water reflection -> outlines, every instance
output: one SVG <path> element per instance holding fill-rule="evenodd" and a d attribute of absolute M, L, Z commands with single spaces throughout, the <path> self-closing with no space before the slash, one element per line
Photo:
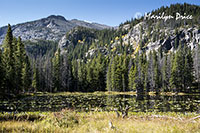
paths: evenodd
<path fill-rule="evenodd" d="M 81 111 L 85 111 L 96 110 L 94 109 L 99 108 L 102 110 L 110 111 L 116 109 L 121 110 L 119 109 L 127 106 L 131 106 L 130 111 L 139 112 L 153 112 L 151 111 L 166 112 L 170 111 L 177 112 L 198 112 L 200 109 L 200 95 L 193 95 L 175 96 L 153 95 L 154 96 L 146 95 L 103 95 L 87 94 L 82 95 L 69 95 L 65 96 L 61 95 L 57 96 L 51 96 L 47 95 L 39 96 L 33 96 L 25 97 L 18 99 L 6 100 L 8 99 L 0 99 L 0 111 L 8 111 L 6 112 L 15 111 L 52 111 L 58 111 L 64 108 L 73 108 Z"/>
<path fill-rule="evenodd" d="M 199 110 L 200 104 L 200 96 L 196 95 L 197 96 L 193 95 L 176 96 L 172 96 L 154 95 L 156 96 L 144 95 L 128 96 L 124 95 L 126 96 L 108 96 L 107 98 L 109 102 L 107 105 L 110 106 L 112 106 L 116 108 L 119 106 L 125 106 L 126 104 L 131 106 L 133 108 L 129 109 L 132 111 L 139 112 L 146 112 L 153 111 L 166 112 L 170 111 L 177 112 L 194 112 Z"/>

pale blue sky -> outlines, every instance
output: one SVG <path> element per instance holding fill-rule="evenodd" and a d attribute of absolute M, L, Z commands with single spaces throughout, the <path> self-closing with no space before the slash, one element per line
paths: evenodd
<path fill-rule="evenodd" d="M 50 15 L 61 15 L 68 19 L 77 19 L 100 23 L 105 24 L 112 26 L 116 26 L 125 21 L 130 19 L 134 16 L 137 11 L 143 13 L 151 11 L 160 7 L 164 5 L 164 6 L 169 5 L 173 3 L 184 3 L 184 2 L 192 4 L 200 5 L 200 0 L 1 0 L 0 13 L 0 27 L 8 24 L 9 22 L 11 25 L 15 24 L 34 20 L 46 17 Z"/>

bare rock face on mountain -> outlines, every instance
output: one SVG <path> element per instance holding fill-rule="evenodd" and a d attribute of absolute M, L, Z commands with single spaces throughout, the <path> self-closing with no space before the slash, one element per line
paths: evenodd
<path fill-rule="evenodd" d="M 180 44 L 183 46 L 183 45 L 187 45 L 192 49 L 194 49 L 200 41 L 200 31 L 198 27 L 196 26 L 190 27 L 192 26 L 184 26 L 175 28 L 167 27 L 162 27 L 158 28 L 154 27 L 151 27 L 144 22 L 141 22 L 132 27 L 128 24 L 122 26 L 121 29 L 126 31 L 126 33 L 121 35 L 122 36 L 115 36 L 111 41 L 109 45 L 110 45 L 111 51 L 116 51 L 116 54 L 118 54 L 117 47 L 119 47 L 122 40 L 122 43 L 123 47 L 124 47 L 130 44 L 132 48 L 133 52 L 129 54 L 135 55 L 138 51 L 144 51 L 148 54 L 149 52 L 153 50 L 157 51 L 160 50 L 166 52 L 172 52 L 176 51 Z M 68 46 L 72 45 L 74 46 L 77 44 L 78 40 L 82 40 L 82 38 L 77 38 L 79 37 L 84 33 L 90 33 L 84 38 L 89 38 L 93 36 L 92 34 L 93 34 L 92 30 L 87 31 L 89 32 L 82 31 L 78 28 L 74 28 L 67 33 L 68 37 L 65 34 L 61 40 L 60 40 L 58 45 L 62 52 L 67 52 L 68 48 Z M 85 54 L 86 58 L 88 56 L 93 56 L 97 54 L 97 51 L 100 51 L 102 54 L 107 55 L 109 54 L 109 50 L 105 43 L 102 47 L 100 44 L 98 48 L 91 47 Z M 98 42 L 100 41 L 96 38 L 92 38 L 94 39 L 96 44 L 100 43 Z M 119 30 L 120 29 L 116 29 L 116 34 Z"/>
<path fill-rule="evenodd" d="M 49 17 L 34 21 L 15 25 L 12 26 L 13 34 L 16 37 L 20 36 L 22 39 L 23 40 L 37 40 L 39 39 L 56 41 L 60 40 L 66 33 L 67 32 L 73 28 L 79 26 L 96 29 L 100 30 L 106 28 L 111 28 L 108 26 L 104 25 L 95 23 L 91 23 L 83 21 L 77 20 L 66 20 L 63 16 L 59 16 L 51 15 Z M 0 43 L 1 45 L 3 41 L 7 31 L 7 26 L 5 26 L 0 28 Z"/>
<path fill-rule="evenodd" d="M 62 53 L 65 52 L 66 52 L 65 49 L 66 48 L 69 43 L 70 45 L 70 41 L 67 39 L 66 35 L 64 35 L 59 42 L 58 45 Z"/>
<path fill-rule="evenodd" d="M 94 33 L 98 30 L 97 29 L 85 27 L 79 27 L 81 26 L 74 28 L 68 32 L 67 33 L 67 34 L 62 37 L 58 44 L 58 46 L 61 50 L 61 53 L 66 52 L 67 52 L 68 48 L 68 47 L 72 46 L 76 46 L 78 44 L 84 45 L 86 43 L 92 42 L 91 41 L 96 39 L 96 33 Z"/>
<path fill-rule="evenodd" d="M 127 34 L 122 35 L 122 45 L 128 45 L 129 42 L 132 46 L 135 54 L 139 50 L 144 50 L 148 53 L 153 50 L 159 51 L 157 50 L 161 49 L 163 51 L 175 51 L 177 47 L 181 44 L 182 45 L 187 45 L 192 49 L 194 49 L 200 41 L 200 32 L 199 28 L 195 26 L 191 27 L 190 26 L 180 27 L 175 30 L 174 28 L 166 27 L 161 27 L 158 29 L 154 28 L 154 26 L 151 30 L 147 29 L 149 28 L 145 22 L 141 22 L 134 26 L 135 27 L 130 28 L 128 24 L 122 26 L 121 28 L 128 31 Z M 120 36 L 115 38 L 111 44 L 112 49 L 113 48 L 120 44 Z"/>

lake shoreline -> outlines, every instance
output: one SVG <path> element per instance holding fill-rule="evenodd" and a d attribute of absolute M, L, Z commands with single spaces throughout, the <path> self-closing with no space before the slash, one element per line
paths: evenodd
<path fill-rule="evenodd" d="M 48 93 L 38 92 L 36 93 L 28 93 L 11 98 L 4 98 L 6 97 L 0 99 L 0 108 L 1 112 L 29 112 L 40 111 L 44 112 L 49 111 L 55 112 L 56 111 L 60 111 L 64 108 L 69 108 L 74 109 L 80 111 L 93 111 L 97 109 L 101 109 L 103 111 L 108 111 L 119 110 L 127 106 L 131 107 L 129 111 L 138 112 L 151 112 L 155 111 L 158 112 L 197 112 L 200 110 L 199 105 L 199 95 L 179 93 L 179 94 L 168 93 L 164 94 L 165 93 L 159 94 L 152 93 L 146 94 L 137 94 L 134 92 L 103 92 L 83 93 L 77 92 L 69 93 L 71 92 L 52 93 Z"/>
<path fill-rule="evenodd" d="M 157 95 L 169 96 L 182 95 L 200 95 L 200 93 L 187 93 L 181 92 L 177 93 L 173 92 L 163 92 L 159 93 L 153 92 L 144 93 L 140 93 L 129 91 L 125 92 L 111 91 L 96 91 L 94 92 L 58 92 L 54 93 L 46 92 L 41 92 L 29 93 L 25 93 L 17 96 L 20 96 L 18 97 L 22 96 L 26 96 L 41 95 L 78 95 L 87 94 L 102 95 L 148 95 L 152 96 Z"/>

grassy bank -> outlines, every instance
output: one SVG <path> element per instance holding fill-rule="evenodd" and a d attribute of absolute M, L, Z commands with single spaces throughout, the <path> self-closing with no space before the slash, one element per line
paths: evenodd
<path fill-rule="evenodd" d="M 78 112 L 70 110 L 63 110 L 59 112 L 45 112 L 47 113 L 34 112 L 14 114 L 10 114 L 8 113 L 0 115 L 0 128 L 1 132 L 71 132 L 76 132 L 80 133 L 91 132 L 134 132 L 142 132 L 140 133 L 149 132 L 158 132 L 156 133 L 165 132 L 200 132 L 200 118 L 195 118 L 199 114 L 191 113 L 186 114 L 178 113 L 138 113 L 130 112 L 128 117 L 124 118 L 120 117 L 117 117 L 115 112 L 100 112 L 96 111 L 92 112 Z M 112 125 L 110 124 L 112 121 Z"/>

